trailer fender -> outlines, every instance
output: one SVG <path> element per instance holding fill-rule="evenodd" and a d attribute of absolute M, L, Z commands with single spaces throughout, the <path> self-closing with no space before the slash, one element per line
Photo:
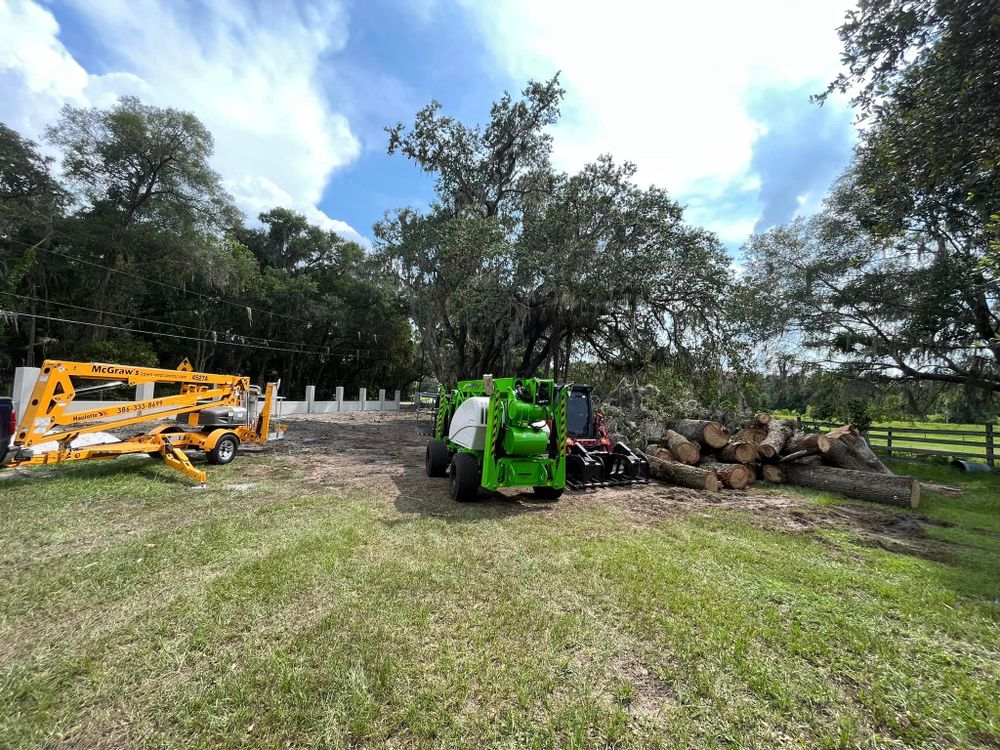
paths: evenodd
<path fill-rule="evenodd" d="M 206 435 L 199 447 L 206 452 L 213 450 L 222 436 L 229 434 L 233 435 L 237 440 L 237 442 L 241 442 L 238 434 L 232 430 L 223 428 L 219 428 L 214 430 Z"/>

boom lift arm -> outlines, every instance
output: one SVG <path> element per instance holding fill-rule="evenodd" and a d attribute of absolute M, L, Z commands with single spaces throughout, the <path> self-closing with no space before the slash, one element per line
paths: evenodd
<path fill-rule="evenodd" d="M 277 383 L 268 383 L 263 394 L 246 377 L 195 372 L 186 358 L 176 370 L 51 360 L 44 362 L 28 403 L 21 408 L 22 415 L 6 465 L 27 466 L 91 459 L 111 459 L 122 455 L 142 453 L 162 457 L 166 464 L 203 484 L 207 474 L 192 465 L 184 449 L 205 450 L 210 463 L 227 463 L 233 459 L 240 443 L 264 444 L 268 437 L 272 404 L 277 392 Z M 180 384 L 180 394 L 71 413 L 68 409 L 78 394 L 120 385 L 135 386 L 147 383 Z M 160 426 L 122 441 L 74 447 L 72 443 L 81 435 L 172 417 L 177 424 Z M 107 381 L 112 378 L 114 382 L 87 388 L 76 388 L 74 380 Z M 37 453 L 33 448 L 53 441 L 58 444 L 55 450 Z M 258 416 L 254 416 L 261 394 L 264 400 Z"/>

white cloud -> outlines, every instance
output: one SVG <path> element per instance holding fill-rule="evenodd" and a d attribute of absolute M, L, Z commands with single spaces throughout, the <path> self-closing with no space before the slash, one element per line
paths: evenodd
<path fill-rule="evenodd" d="M 215 139 L 214 164 L 249 217 L 274 205 L 261 202 L 280 196 L 283 205 L 304 212 L 312 219 L 357 239 L 357 231 L 317 209 L 331 172 L 357 158 L 361 148 L 345 116 L 333 110 L 320 87 L 318 69 L 323 57 L 341 50 L 346 42 L 347 18 L 338 4 L 329 2 L 299 9 L 262 3 L 255 9 L 228 1 L 194 5 L 150 0 L 71 0 L 95 44 L 102 48 L 102 65 L 111 72 L 99 74 L 85 70 L 59 40 L 59 25 L 50 11 L 32 0 L 0 0 L 0 119 L 35 139 L 55 119 L 62 104 L 106 106 L 123 94 L 136 94 L 149 103 L 192 111 L 208 126 Z"/>
<path fill-rule="evenodd" d="M 515 80 L 548 77 L 558 70 L 567 93 L 562 121 L 554 128 L 556 162 L 565 169 L 574 169 L 605 151 L 638 164 L 640 180 L 661 185 L 676 195 L 705 194 L 748 180 L 752 145 L 764 128 L 746 112 L 747 91 L 770 86 L 824 85 L 839 69 L 840 42 L 835 32 L 852 0 L 729 0 L 725 2 L 673 2 L 554 0 L 511 0 L 505 3 L 483 3 L 466 0 L 466 7 L 477 20 L 494 56 Z M 719 227 L 731 234 L 737 226 Z"/>

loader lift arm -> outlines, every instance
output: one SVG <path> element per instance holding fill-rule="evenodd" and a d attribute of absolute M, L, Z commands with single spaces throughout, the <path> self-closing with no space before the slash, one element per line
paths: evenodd
<path fill-rule="evenodd" d="M 263 444 L 268 438 L 272 405 L 277 392 L 277 383 L 268 383 L 263 394 L 243 376 L 195 372 L 186 359 L 174 370 L 46 359 L 27 403 L 21 407 L 22 416 L 14 436 L 13 449 L 4 461 L 7 466 L 31 466 L 91 459 L 110 459 L 123 455 L 143 453 L 162 457 L 167 465 L 204 485 L 206 473 L 191 464 L 185 449 L 204 450 L 211 463 L 227 463 L 232 460 L 240 443 Z M 179 394 L 82 411 L 68 411 L 76 396 L 82 393 L 120 385 L 134 386 L 147 383 L 180 384 Z M 172 417 L 177 424 L 164 425 L 121 441 L 73 447 L 73 441 L 82 435 Z M 79 389 L 73 381 L 108 381 L 112 383 Z M 35 447 L 51 442 L 58 444 L 55 450 L 36 453 Z M 256 416 L 258 402 L 262 396 L 263 403 Z"/>

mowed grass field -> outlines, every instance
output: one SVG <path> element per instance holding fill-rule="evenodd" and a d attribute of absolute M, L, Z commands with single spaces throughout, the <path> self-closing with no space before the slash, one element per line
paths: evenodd
<path fill-rule="evenodd" d="M 318 748 L 363 747 L 574 748 L 613 747 L 990 748 L 1000 743 L 1000 479 L 988 476 L 966 477 L 964 498 L 928 498 L 915 537 L 890 551 L 843 529 L 816 527 L 802 533 L 770 527 L 745 512 L 706 502 L 663 521 L 639 523 L 612 504 L 564 502 L 556 511 L 535 512 L 521 504 L 491 501 L 426 512 L 415 497 L 405 505 L 364 486 L 341 490 L 310 486 L 295 467 L 267 453 L 211 469 L 209 489 L 194 492 L 163 466 L 142 459 L 61 467 L 0 480 L 0 748 Z M 802 523 L 845 501 L 805 492 Z M 942 482 L 961 478 L 938 467 L 900 467 Z"/>

